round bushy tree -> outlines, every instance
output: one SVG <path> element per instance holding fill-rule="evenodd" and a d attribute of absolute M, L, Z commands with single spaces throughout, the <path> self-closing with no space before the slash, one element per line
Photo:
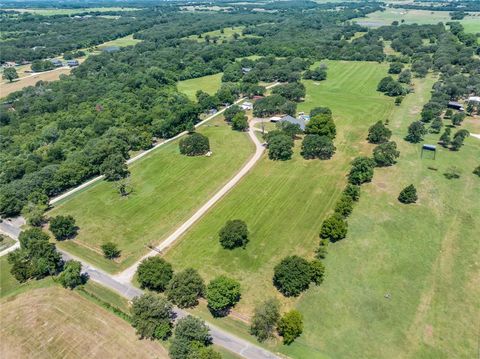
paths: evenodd
<path fill-rule="evenodd" d="M 348 176 L 348 179 L 350 183 L 355 185 L 359 185 L 366 182 L 370 182 L 373 177 L 375 164 L 374 160 L 370 158 L 361 156 L 356 158 L 352 161 L 352 166 Z"/>
<path fill-rule="evenodd" d="M 417 143 L 423 140 L 423 137 L 426 133 L 427 132 L 424 125 L 421 121 L 415 121 L 410 124 L 408 128 L 408 132 L 406 137 L 404 138 L 408 141 L 412 143 Z"/>
<path fill-rule="evenodd" d="M 284 295 L 288 297 L 291 296 L 297 296 L 308 288 L 312 277 L 312 270 L 309 262 L 303 258 L 293 255 L 284 258 L 279 264 L 275 266 L 274 271 L 273 282 L 277 289 Z"/>
<path fill-rule="evenodd" d="M 210 151 L 210 146 L 208 137 L 201 134 L 195 132 L 181 139 L 179 143 L 180 153 L 184 155 L 191 156 L 200 156 L 205 154 Z"/>
<path fill-rule="evenodd" d="M 382 121 L 378 121 L 378 122 L 371 126 L 368 133 L 367 140 L 371 143 L 377 144 L 387 142 L 390 138 L 392 134 L 391 130 L 384 125 Z"/>
<path fill-rule="evenodd" d="M 330 138 L 326 136 L 322 136 L 315 134 L 310 134 L 305 136 L 302 143 L 301 154 L 305 159 L 312 159 L 316 158 L 323 159 L 328 159 L 332 157 L 336 149 L 333 142 Z"/>
<path fill-rule="evenodd" d="M 288 160 L 292 158 L 293 152 L 293 146 L 294 144 L 292 138 L 287 135 L 283 134 L 279 134 L 268 138 L 268 155 L 271 160 Z"/>
<path fill-rule="evenodd" d="M 346 237 L 347 231 L 348 230 L 347 223 L 340 214 L 334 214 L 323 221 L 320 233 L 320 237 L 326 239 L 330 240 L 331 242 L 335 242 L 342 239 Z"/>
<path fill-rule="evenodd" d="M 60 241 L 63 240 L 74 237 L 77 233 L 78 229 L 75 224 L 75 220 L 71 215 L 63 216 L 59 216 L 55 217 L 50 220 L 50 230 L 54 235 L 56 239 Z"/>
<path fill-rule="evenodd" d="M 125 159 L 121 154 L 112 154 L 106 158 L 103 162 L 100 167 L 100 172 L 104 175 L 106 180 L 111 181 L 117 181 L 127 177 L 130 175 Z"/>
<path fill-rule="evenodd" d="M 418 200 L 416 188 L 411 184 L 403 189 L 400 193 L 398 199 L 401 202 L 405 204 L 415 203 Z"/>
<path fill-rule="evenodd" d="M 183 271 L 176 273 L 167 286 L 166 292 L 168 299 L 181 308 L 185 308 L 192 307 L 198 304 L 198 298 L 204 294 L 205 290 L 205 285 L 203 280 L 196 270 L 191 268 L 188 268 Z"/>
<path fill-rule="evenodd" d="M 278 332 L 283 338 L 283 342 L 288 345 L 292 343 L 298 336 L 300 336 L 303 331 L 303 317 L 300 312 L 296 310 L 292 310 L 286 313 L 280 320 L 278 326 Z"/>
<path fill-rule="evenodd" d="M 174 315 L 171 304 L 165 299 L 156 294 L 151 293 L 147 293 L 139 297 L 135 297 L 133 300 L 131 311 L 132 326 L 136 329 L 137 334 L 142 339 L 144 338 L 166 340 L 171 334 L 173 323 Z"/>
<path fill-rule="evenodd" d="M 101 248 L 102 250 L 105 258 L 110 259 L 114 259 L 119 257 L 121 253 L 116 244 L 112 242 L 107 242 L 103 244 L 102 243 Z"/>
<path fill-rule="evenodd" d="M 273 332 L 275 328 L 280 317 L 280 311 L 279 313 L 280 304 L 277 299 L 270 299 L 256 306 L 254 312 L 250 329 L 250 333 L 256 337 L 258 341 L 262 342 L 272 337 L 273 337 Z"/>
<path fill-rule="evenodd" d="M 390 166 L 395 164 L 397 158 L 399 157 L 400 153 L 397 149 L 397 144 L 393 141 L 383 143 L 377 146 L 373 151 L 373 158 L 376 163 L 377 167 L 383 167 Z"/>
<path fill-rule="evenodd" d="M 358 201 L 360 196 L 360 186 L 351 184 L 347 184 L 343 192 L 343 194 L 348 196 L 354 201 Z"/>
<path fill-rule="evenodd" d="M 335 207 L 335 213 L 337 213 L 343 217 L 345 218 L 349 216 L 351 213 L 353 209 L 353 201 L 351 197 L 349 196 L 344 194 L 337 203 Z"/>
<path fill-rule="evenodd" d="M 323 281 L 324 278 L 325 268 L 324 264 L 319 260 L 314 260 L 310 262 L 311 272 L 311 281 L 315 283 L 316 285 L 320 285 Z"/>
<path fill-rule="evenodd" d="M 226 249 L 233 249 L 239 247 L 245 247 L 248 242 L 248 229 L 246 223 L 241 220 L 237 219 L 235 220 L 231 220 L 226 223 L 224 227 L 220 230 L 219 235 L 220 244 Z"/>
<path fill-rule="evenodd" d="M 65 262 L 64 269 L 60 274 L 58 278 L 63 287 L 73 289 L 77 286 L 85 283 L 87 277 L 81 273 L 82 266 L 80 262 L 73 260 Z"/>
<path fill-rule="evenodd" d="M 158 257 L 151 257 L 142 261 L 139 266 L 137 270 L 138 280 L 142 288 L 145 288 L 156 291 L 164 291 L 167 285 L 171 279 L 173 275 L 173 270 L 171 265 L 162 258 Z"/>
<path fill-rule="evenodd" d="M 233 279 L 223 276 L 219 276 L 210 282 L 207 287 L 206 294 L 206 298 L 208 302 L 208 307 L 215 316 L 222 316 L 227 314 L 229 309 L 235 305 L 239 301 L 241 293 L 240 292 L 240 283 Z"/>
<path fill-rule="evenodd" d="M 323 114 L 318 114 L 310 118 L 306 126 L 305 133 L 308 134 L 316 134 L 322 136 L 326 136 L 333 140 L 336 135 L 336 127 L 331 114 L 325 113 L 321 113 Z"/>
<path fill-rule="evenodd" d="M 245 112 L 241 111 L 243 112 L 238 112 L 233 118 L 231 122 L 233 131 L 234 130 L 241 131 L 245 131 L 249 128 L 248 122 L 248 118 L 245 114 Z"/>

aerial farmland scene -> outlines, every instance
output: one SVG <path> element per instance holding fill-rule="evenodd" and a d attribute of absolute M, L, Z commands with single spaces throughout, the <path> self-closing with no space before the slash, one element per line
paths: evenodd
<path fill-rule="evenodd" d="M 480 359 L 480 0 L 0 0 L 0 359 L 46 358 L 301 359 Z"/>

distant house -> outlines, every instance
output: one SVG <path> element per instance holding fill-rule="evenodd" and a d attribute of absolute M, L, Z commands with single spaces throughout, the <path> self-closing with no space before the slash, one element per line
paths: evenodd
<path fill-rule="evenodd" d="M 78 60 L 67 60 L 67 65 L 70 67 L 74 67 L 79 66 L 79 64 Z"/>
<path fill-rule="evenodd" d="M 56 59 L 50 59 L 50 61 L 55 67 L 59 67 L 63 66 L 63 64 L 60 60 Z"/>
<path fill-rule="evenodd" d="M 8 68 L 15 67 L 16 65 L 16 63 L 14 62 L 5 62 L 3 65 L 4 68 Z"/>
<path fill-rule="evenodd" d="M 472 96 L 468 98 L 468 102 L 473 102 L 480 103 L 480 96 Z"/>
<path fill-rule="evenodd" d="M 118 52 L 120 49 L 120 47 L 116 46 L 110 46 L 103 48 L 102 51 L 105 52 L 111 53 L 116 52 Z"/>
<path fill-rule="evenodd" d="M 240 107 L 244 110 L 252 110 L 253 108 L 253 104 L 250 102 L 244 102 Z"/>
<path fill-rule="evenodd" d="M 270 118 L 270 122 L 275 123 L 280 122 L 282 118 L 283 117 L 274 116 Z"/>
<path fill-rule="evenodd" d="M 460 111 L 464 111 L 464 109 L 463 105 L 457 102 L 451 101 L 448 104 L 448 108 L 454 109 Z"/>
<path fill-rule="evenodd" d="M 303 120 L 304 122 L 308 122 L 310 120 L 310 116 L 308 115 L 306 115 L 302 113 L 302 115 L 301 113 L 298 117 L 299 120 Z"/>
<path fill-rule="evenodd" d="M 242 67 L 242 73 L 245 74 L 249 73 L 252 69 L 248 67 Z"/>

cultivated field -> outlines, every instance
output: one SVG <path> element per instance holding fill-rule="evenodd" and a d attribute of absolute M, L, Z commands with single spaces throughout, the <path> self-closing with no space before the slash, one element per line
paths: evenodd
<path fill-rule="evenodd" d="M 371 27 L 377 27 L 385 25 L 389 25 L 394 21 L 401 22 L 403 19 L 405 24 L 411 24 L 415 23 L 420 24 L 436 24 L 439 22 L 447 23 L 446 22 L 452 21 L 447 11 L 410 10 L 406 9 L 388 8 L 384 11 L 379 11 L 369 14 L 366 18 L 355 19 L 354 21 L 359 23 L 359 24 Z M 476 15 L 468 15 L 462 20 L 457 20 L 465 27 L 465 31 L 468 32 L 475 33 L 480 32 L 480 16 L 478 14 L 472 13 Z"/>
<path fill-rule="evenodd" d="M 338 134 L 336 141 L 337 153 L 331 161 L 305 161 L 299 154 L 299 140 L 293 159 L 285 162 L 273 162 L 264 157 L 247 177 L 229 194 L 166 254 L 166 258 L 178 269 L 191 266 L 198 269 L 207 280 L 219 274 L 226 274 L 240 280 L 242 285 L 242 299 L 234 310 L 249 315 L 255 303 L 271 296 L 279 296 L 271 283 L 273 268 L 284 256 L 294 253 L 311 257 L 318 244 L 318 234 L 322 220 L 334 205 L 345 183 L 344 177 L 351 159 L 360 152 L 367 152 L 371 150 L 364 140 L 368 127 L 375 121 L 388 118 L 393 108 L 393 100 L 375 92 L 376 85 L 387 72 L 387 64 L 359 62 L 328 62 L 328 80 L 320 83 L 306 81 L 307 98 L 299 107 L 299 111 L 307 111 L 316 106 L 328 106 L 332 109 L 337 124 Z M 227 220 L 237 218 L 245 220 L 250 230 L 250 241 L 246 248 L 229 251 L 222 249 L 218 242 L 218 232 Z"/>
<path fill-rule="evenodd" d="M 117 357 L 154 358 L 168 358 L 167 352 L 158 343 L 147 340 L 141 341 L 136 337 L 134 329 L 125 321 L 92 303 L 75 292 L 61 288 L 57 286 L 36 289 L 1 302 L 0 311 L 0 320 L 2 324 L 0 331 L 0 352 L 3 358 L 109 358 Z"/>
<path fill-rule="evenodd" d="M 126 198 L 121 198 L 112 183 L 102 181 L 62 203 L 51 211 L 48 215 L 70 214 L 74 216 L 80 229 L 78 237 L 73 240 L 60 243 L 59 246 L 95 265 L 112 272 L 125 268 L 130 265 L 143 254 L 148 251 L 147 244 L 157 244 L 184 221 L 238 171 L 253 151 L 253 145 L 245 134 L 232 131 L 223 121 L 221 117 L 210 122 L 201 128 L 200 132 L 208 136 L 213 153 L 212 157 L 189 157 L 180 155 L 178 149 L 178 141 L 167 144 L 146 157 L 134 163 L 131 167 L 130 184 L 134 191 Z M 122 251 L 122 256 L 118 262 L 104 260 L 100 250 L 100 245 L 109 240 L 117 243 Z"/>
<path fill-rule="evenodd" d="M 376 169 L 373 182 L 362 187 L 361 198 L 349 220 L 349 232 L 345 240 L 330 246 L 326 262 L 327 278 L 321 286 L 308 291 L 296 305 L 305 317 L 305 333 L 291 346 L 281 348 L 290 357 L 360 358 L 474 358 L 478 353 L 478 324 L 480 320 L 480 271 L 478 234 L 480 230 L 480 192 L 479 179 L 471 173 L 473 168 L 479 164 L 480 140 L 470 137 L 459 152 L 452 152 L 441 148 L 435 160 L 420 157 L 420 145 L 412 145 L 403 140 L 407 127 L 412 120 L 416 119 L 422 106 L 428 99 L 433 80 L 430 76 L 427 80 L 416 80 L 415 94 L 407 96 L 404 102 L 390 117 L 390 125 L 401 154 L 398 164 L 391 168 Z M 419 200 L 416 205 L 402 205 L 397 200 L 398 193 L 411 182 L 418 188 Z M 460 179 L 448 180 L 442 174 L 451 166 L 457 166 L 462 172 Z M 427 135 L 424 143 L 436 143 L 440 135 Z"/>
<path fill-rule="evenodd" d="M 210 94 L 214 94 L 221 86 L 221 80 L 223 73 L 220 73 L 212 75 L 196 78 L 177 82 L 177 86 L 178 90 L 188 96 L 192 101 L 196 101 L 196 92 L 200 89 Z"/>

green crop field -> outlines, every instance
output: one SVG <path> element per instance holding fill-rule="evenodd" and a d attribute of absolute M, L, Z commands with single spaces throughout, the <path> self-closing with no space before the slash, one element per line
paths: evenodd
<path fill-rule="evenodd" d="M 167 144 L 144 158 L 134 163 L 131 167 L 130 184 L 133 188 L 133 193 L 126 198 L 121 198 L 117 192 L 114 184 L 103 181 L 68 199 L 49 212 L 50 216 L 70 214 L 74 217 L 80 229 L 78 237 L 73 240 L 59 243 L 59 246 L 80 257 L 111 272 L 117 271 L 130 265 L 143 254 L 148 251 L 147 244 L 157 244 L 172 232 L 237 172 L 253 151 L 253 145 L 246 134 L 234 132 L 223 121 L 221 117 L 203 126 L 200 132 L 209 137 L 213 155 L 209 157 L 187 157 L 179 154 L 177 141 Z M 122 255 L 119 261 L 108 261 L 103 258 L 100 247 L 106 241 L 116 242 L 122 251 Z"/>
<path fill-rule="evenodd" d="M 349 232 L 345 240 L 330 246 L 326 262 L 327 278 L 321 286 L 308 291 L 296 305 L 305 317 L 305 333 L 291 346 L 281 348 L 290 357 L 360 358 L 473 358 L 478 352 L 478 329 L 480 301 L 479 271 L 480 195 L 480 180 L 471 171 L 479 164 L 480 140 L 469 137 L 459 153 L 441 149 L 433 161 L 430 155 L 420 159 L 420 145 L 412 145 L 402 139 L 411 120 L 416 119 L 423 103 L 428 99 L 433 80 L 429 79 L 417 81 L 414 95 L 407 96 L 403 104 L 392 114 L 390 125 L 401 154 L 398 164 L 389 168 L 376 169 L 373 182 L 362 187 L 361 198 L 349 220 Z M 397 200 L 398 193 L 412 182 L 417 188 L 420 200 L 414 205 L 402 205 Z M 457 166 L 462 172 L 460 179 L 448 180 L 442 175 L 451 166 Z M 427 135 L 425 143 L 436 143 L 440 135 Z"/>
<path fill-rule="evenodd" d="M 209 279 L 219 274 L 226 274 L 240 280 L 242 285 L 242 299 L 235 310 L 249 315 L 254 304 L 270 296 L 278 295 L 271 283 L 273 268 L 284 256 L 294 253 L 311 257 L 318 243 L 318 234 L 322 220 L 332 208 L 345 184 L 344 178 L 352 158 L 361 152 L 369 151 L 370 147 L 364 140 L 369 126 L 376 121 L 388 118 L 393 108 L 393 100 L 375 91 L 378 82 L 386 73 L 389 65 L 363 62 L 328 62 L 328 79 L 320 83 L 306 81 L 307 95 L 305 102 L 299 105 L 299 111 L 307 111 L 316 106 L 329 106 L 333 111 L 338 130 L 336 142 L 337 152 L 333 159 L 328 161 L 305 161 L 299 155 L 299 140 L 293 159 L 285 162 L 273 162 L 264 156 L 249 175 L 188 233 L 165 256 L 178 269 L 191 266 L 198 269 L 205 278 Z M 222 249 L 218 242 L 218 232 L 227 220 L 236 218 L 245 220 L 250 230 L 250 241 L 246 248 L 229 251 Z"/>
<path fill-rule="evenodd" d="M 411 10 L 409 9 L 388 8 L 384 11 L 379 11 L 369 14 L 367 17 L 359 19 L 355 19 L 359 24 L 372 27 L 376 27 L 385 25 L 389 25 L 394 21 L 399 21 L 404 20 L 405 25 L 414 23 L 421 24 L 435 24 L 439 22 L 445 23 L 451 21 L 452 21 L 447 11 Z M 475 33 L 480 32 L 480 16 L 476 15 L 467 15 L 464 19 L 459 21 L 465 28 L 466 33 L 467 32 Z"/>
<path fill-rule="evenodd" d="M 220 73 L 212 75 L 196 78 L 177 82 L 177 86 L 178 90 L 188 96 L 192 101 L 196 101 L 196 91 L 201 90 L 210 94 L 214 94 L 221 86 L 221 80 L 223 73 Z"/>

